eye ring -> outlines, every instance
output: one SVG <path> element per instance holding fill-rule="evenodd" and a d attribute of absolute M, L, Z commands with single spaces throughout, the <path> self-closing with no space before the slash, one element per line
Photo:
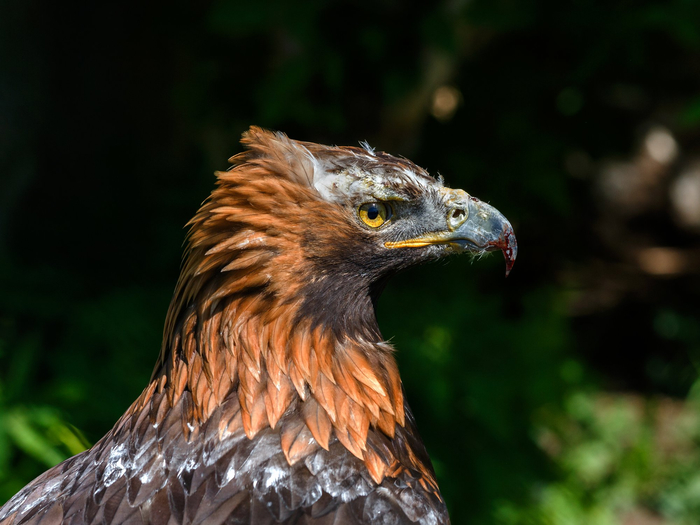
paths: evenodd
<path fill-rule="evenodd" d="M 358 210 L 358 214 L 363 223 L 375 229 L 378 228 L 387 222 L 391 218 L 392 212 L 390 205 L 382 202 L 372 202 L 370 203 L 366 203 L 361 205 Z"/>

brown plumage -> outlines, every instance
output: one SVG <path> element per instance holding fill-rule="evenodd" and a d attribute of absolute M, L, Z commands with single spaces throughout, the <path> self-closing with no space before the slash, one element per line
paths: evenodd
<path fill-rule="evenodd" d="M 162 350 L 149 385 L 112 429 L 95 447 L 58 465 L 33 481 L 0 509 L 0 524 L 115 523 L 193 524 L 204 523 L 392 524 L 407 523 L 441 524 L 450 522 L 435 477 L 404 396 L 391 345 L 383 341 L 376 323 L 373 306 L 388 277 L 403 268 L 450 253 L 504 250 L 509 271 L 516 254 L 515 238 L 507 221 L 493 208 L 459 190 L 451 190 L 410 162 L 365 148 L 331 147 L 297 141 L 253 127 L 242 138 L 247 150 L 231 159 L 232 169 L 217 173 L 218 185 L 190 223 L 188 252 L 166 319 Z"/>

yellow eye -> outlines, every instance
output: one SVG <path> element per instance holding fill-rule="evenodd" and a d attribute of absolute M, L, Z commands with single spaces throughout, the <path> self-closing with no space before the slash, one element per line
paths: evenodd
<path fill-rule="evenodd" d="M 360 206 L 358 211 L 360 219 L 369 226 L 373 228 L 378 228 L 391 218 L 391 209 L 387 204 L 380 202 L 374 202 L 372 203 L 367 203 Z"/>

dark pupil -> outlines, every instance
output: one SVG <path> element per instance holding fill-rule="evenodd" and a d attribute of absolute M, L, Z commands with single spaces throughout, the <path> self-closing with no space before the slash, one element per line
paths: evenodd
<path fill-rule="evenodd" d="M 379 210 L 377 206 L 375 205 L 370 205 L 370 206 L 367 212 L 367 215 L 370 220 L 375 220 L 379 214 Z"/>

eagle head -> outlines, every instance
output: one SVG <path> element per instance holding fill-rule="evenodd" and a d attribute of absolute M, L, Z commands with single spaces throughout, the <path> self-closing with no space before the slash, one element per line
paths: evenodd
<path fill-rule="evenodd" d="M 480 254 L 500 249 L 506 258 L 506 276 L 510 272 L 518 250 L 512 226 L 498 210 L 459 189 L 452 189 L 410 161 L 365 147 L 334 147 L 289 139 L 286 135 L 252 127 L 243 136 L 242 142 L 248 149 L 228 160 L 234 165 L 227 172 L 218 172 L 218 186 L 191 222 L 190 249 L 178 296 L 184 304 L 204 290 L 210 301 L 255 290 L 259 309 L 268 310 L 280 302 L 297 303 L 296 318 L 313 317 L 317 323 L 331 324 L 336 332 L 364 332 L 373 340 L 378 335 L 372 306 L 389 276 L 412 265 L 456 253 Z"/>

